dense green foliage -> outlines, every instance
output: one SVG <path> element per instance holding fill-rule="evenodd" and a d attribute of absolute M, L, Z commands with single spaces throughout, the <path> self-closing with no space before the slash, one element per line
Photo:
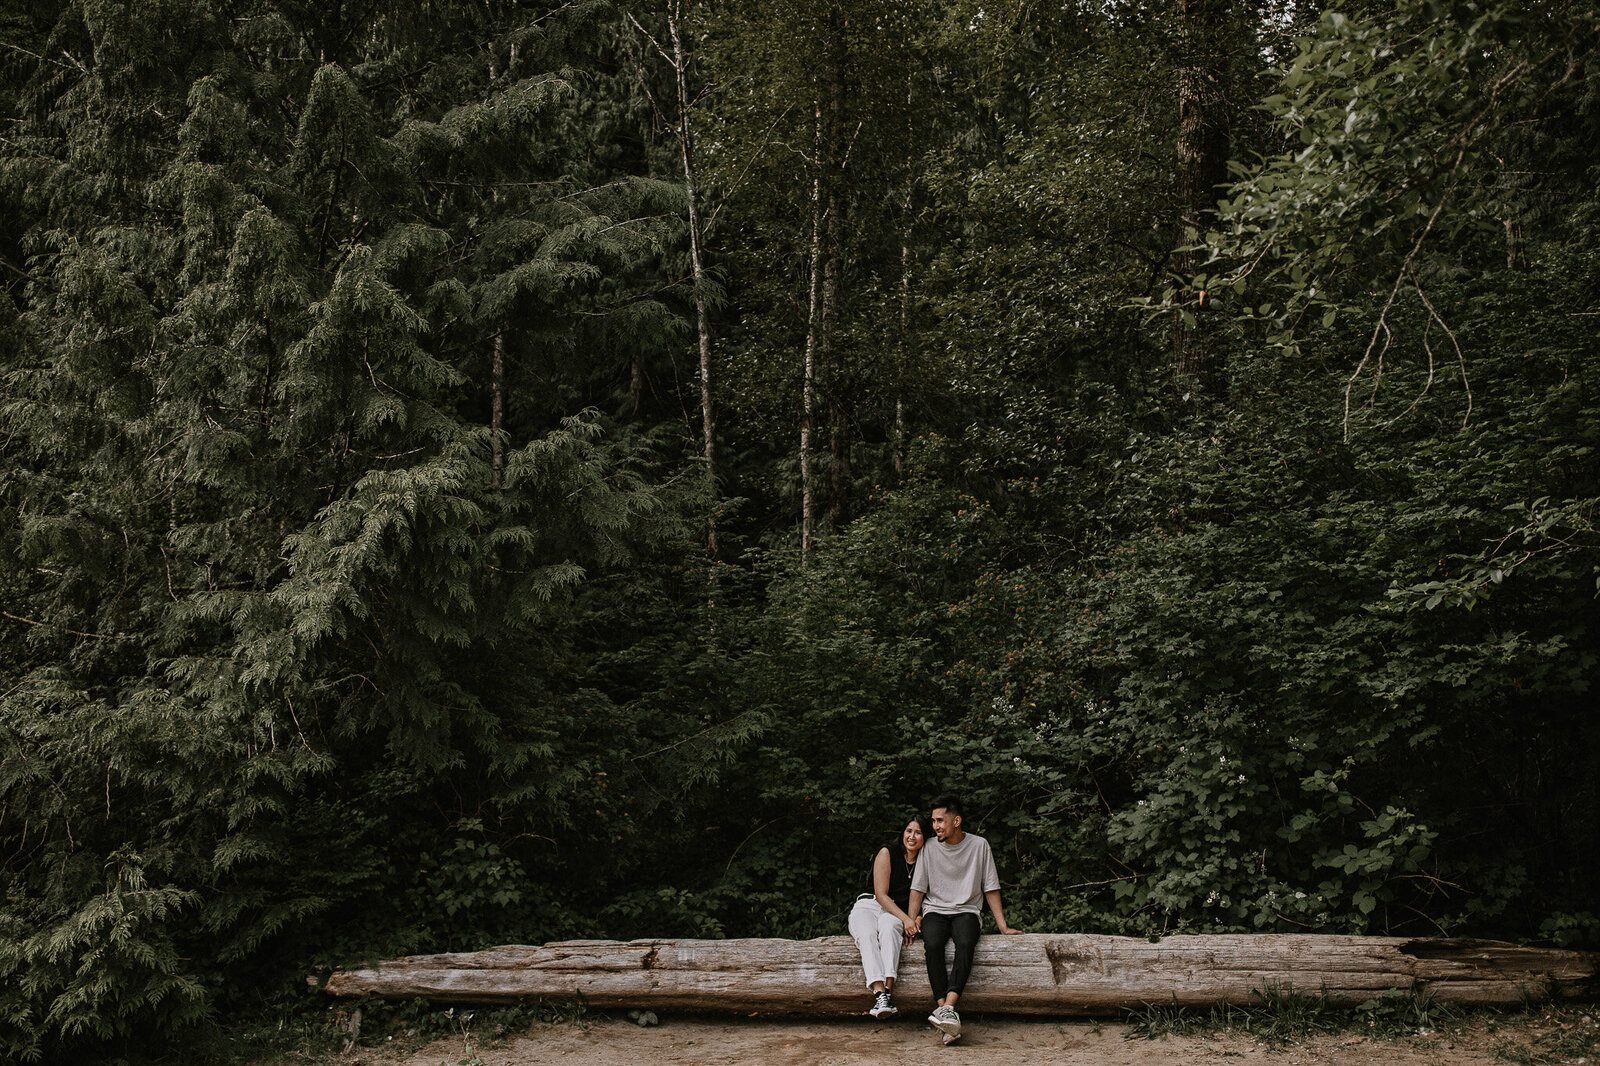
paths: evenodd
<path fill-rule="evenodd" d="M 873 847 L 936 790 L 959 788 L 995 849 L 1015 925 L 1137 934 L 1203 930 L 1453 933 L 1593 944 L 1600 935 L 1600 727 L 1592 708 L 1600 595 L 1600 77 L 1596 10 L 1573 4 L 1512 9 L 1416 0 L 1322 16 L 1227 4 L 1230 166 L 1199 278 L 1180 275 L 1175 71 L 1192 49 L 1160 5 L 822 4 L 809 13 L 755 0 L 690 8 L 681 70 L 670 69 L 664 8 L 607 4 L 304 5 L 273 0 L 50 0 L 5 15 L 0 147 L 0 612 L 0 1049 L 9 1059 L 154 1049 L 221 1010 L 287 1010 L 309 970 L 378 955 L 585 936 L 837 933 Z M 670 82 L 682 70 L 707 176 L 721 484 L 705 490 L 683 179 Z M 1219 352 L 1224 386 L 1198 398 L 1171 374 L 1173 322 Z M 804 479 L 819 478 L 823 534 L 802 552 L 796 528 Z M 816 463 L 796 454 L 809 386 Z"/>

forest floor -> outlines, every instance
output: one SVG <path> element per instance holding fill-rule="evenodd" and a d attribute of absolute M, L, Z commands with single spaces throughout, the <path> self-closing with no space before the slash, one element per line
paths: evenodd
<path fill-rule="evenodd" d="M 939 1061 L 966 1066 L 1016 1066 L 1023 1063 L 1059 1063 L 1077 1066 L 1155 1066 L 1214 1063 L 1230 1066 L 1464 1066 L 1493 1063 L 1600 1066 L 1600 1010 L 1589 1005 L 1501 1014 L 1470 1014 L 1439 1022 L 1437 1028 L 1358 1028 L 1298 1033 L 1284 1020 L 1247 1020 L 1250 1029 L 1158 1015 L 1127 1023 L 969 1015 L 963 1040 L 948 1049 L 918 1015 L 887 1022 L 662 1014 L 659 1024 L 642 1028 L 621 1014 L 593 1013 L 568 1021 L 536 1023 L 501 1032 L 476 1032 L 468 1014 L 454 1035 L 427 1042 L 407 1040 L 360 1046 L 320 1060 L 328 1066 L 594 1066 L 642 1063 L 651 1066 L 761 1063 L 776 1066 L 853 1066 L 882 1063 Z"/>

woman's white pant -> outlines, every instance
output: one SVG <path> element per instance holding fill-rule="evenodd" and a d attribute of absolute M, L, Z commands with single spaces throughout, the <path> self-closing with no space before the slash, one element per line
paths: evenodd
<path fill-rule="evenodd" d="M 848 929 L 859 947 L 868 990 L 874 983 L 896 978 L 898 963 L 904 941 L 904 926 L 900 919 L 882 908 L 873 897 L 865 897 L 857 900 L 849 916 Z"/>

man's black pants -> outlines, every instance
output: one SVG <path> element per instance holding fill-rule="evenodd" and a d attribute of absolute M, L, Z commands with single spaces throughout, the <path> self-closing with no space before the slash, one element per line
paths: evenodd
<path fill-rule="evenodd" d="M 968 913 L 950 915 L 926 912 L 922 917 L 921 933 L 923 937 L 928 978 L 936 1000 L 942 1000 L 947 992 L 962 993 L 971 970 L 975 949 L 981 930 L 979 916 Z M 945 946 L 952 938 L 955 944 L 953 965 L 947 976 L 945 966 Z"/>

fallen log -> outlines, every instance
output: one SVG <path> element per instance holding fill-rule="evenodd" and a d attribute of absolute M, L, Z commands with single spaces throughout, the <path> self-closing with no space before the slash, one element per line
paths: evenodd
<path fill-rule="evenodd" d="M 1114 1014 L 1148 1003 L 1200 1006 L 1261 1003 L 1263 998 L 1297 992 L 1352 1006 L 1393 989 L 1441 1001 L 1475 1004 L 1516 1004 L 1542 998 L 1591 998 L 1600 992 L 1600 953 L 1531 948 L 1496 941 L 1317 935 L 1191 935 L 1154 940 L 1100 935 L 1028 934 L 982 937 L 961 1008 L 981 1012 L 1086 1016 Z M 443 1002 L 503 1002 L 523 999 L 578 1000 L 591 1006 L 829 1015 L 860 1014 L 868 1003 L 857 948 L 845 935 L 803 941 L 777 939 L 577 941 L 403 958 L 329 976 L 323 990 L 338 997 L 425 998 Z M 920 1007 L 931 1001 L 920 940 L 902 953 L 896 999 Z"/>

